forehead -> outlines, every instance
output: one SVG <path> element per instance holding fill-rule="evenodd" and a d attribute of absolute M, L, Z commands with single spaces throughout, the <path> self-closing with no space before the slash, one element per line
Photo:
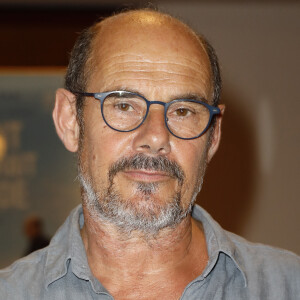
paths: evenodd
<path fill-rule="evenodd" d="M 196 35 L 183 24 L 175 19 L 155 13 L 145 12 L 146 13 L 131 14 L 106 20 L 99 25 L 98 33 L 93 43 L 92 59 L 93 65 L 92 75 L 88 85 L 91 89 L 99 91 L 130 87 L 135 89 L 142 90 L 151 87 L 161 93 L 165 86 L 179 91 L 181 87 L 185 89 L 189 84 L 190 93 L 202 91 L 207 98 L 211 91 L 211 72 L 209 60 L 206 52 Z"/>

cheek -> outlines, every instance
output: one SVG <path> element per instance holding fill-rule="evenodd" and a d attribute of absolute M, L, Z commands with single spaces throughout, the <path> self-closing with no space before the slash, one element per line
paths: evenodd
<path fill-rule="evenodd" d="M 84 163 L 87 170 L 94 179 L 95 181 L 97 177 L 107 177 L 108 172 L 111 165 L 116 161 L 130 152 L 130 147 L 131 135 L 127 133 L 122 133 L 115 131 L 108 127 L 102 119 L 100 121 L 94 122 L 91 119 L 85 127 L 84 139 L 83 144 L 84 144 L 82 156 L 82 160 Z"/>
<path fill-rule="evenodd" d="M 186 183 L 189 187 L 193 187 L 196 183 L 198 179 L 199 175 L 199 171 L 203 165 L 206 159 L 207 153 L 207 139 L 205 135 L 204 137 L 199 139 L 188 141 L 184 141 L 180 146 L 174 147 L 174 153 L 177 161 L 183 169 L 186 177 Z"/>

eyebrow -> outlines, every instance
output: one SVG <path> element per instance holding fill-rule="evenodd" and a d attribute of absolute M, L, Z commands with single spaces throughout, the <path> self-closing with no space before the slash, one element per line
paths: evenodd
<path fill-rule="evenodd" d="M 207 99 L 203 96 L 199 94 L 195 93 L 183 93 L 185 94 L 180 94 L 173 96 L 169 97 L 168 101 L 166 102 L 170 102 L 174 100 L 183 99 L 200 101 L 204 102 L 208 104 L 209 104 Z M 125 91 L 137 94 L 142 96 L 147 99 L 147 98 L 141 91 L 130 88 L 119 86 L 121 87 L 116 87 L 105 92 L 114 91 Z M 163 99 L 154 99 L 160 101 Z"/>
<path fill-rule="evenodd" d="M 208 100 L 206 98 L 199 94 L 195 93 L 186 93 L 184 94 L 175 95 L 177 96 L 172 99 L 172 100 L 181 99 L 193 100 L 200 101 L 204 102 L 208 104 Z"/>

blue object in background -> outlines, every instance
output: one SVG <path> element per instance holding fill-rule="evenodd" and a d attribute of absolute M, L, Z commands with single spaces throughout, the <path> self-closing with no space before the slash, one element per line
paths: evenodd
<path fill-rule="evenodd" d="M 7 266 L 24 253 L 25 241 L 23 234 L 23 220 L 33 212 L 43 218 L 47 234 L 52 235 L 63 222 L 71 209 L 80 202 L 78 188 L 78 184 L 76 180 L 76 157 L 65 149 L 56 134 L 52 119 L 52 111 L 54 104 L 56 89 L 63 86 L 63 72 L 46 72 L 33 74 L 17 73 L 0 74 L 0 242 L 0 268 Z"/>

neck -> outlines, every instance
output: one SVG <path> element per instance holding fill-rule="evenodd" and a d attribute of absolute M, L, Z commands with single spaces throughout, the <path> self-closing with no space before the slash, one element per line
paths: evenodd
<path fill-rule="evenodd" d="M 127 282 L 133 282 L 138 281 L 141 285 L 143 281 L 148 282 L 155 279 L 161 280 L 164 276 L 169 279 L 173 276 L 189 277 L 187 283 L 200 275 L 206 265 L 208 258 L 204 234 L 202 228 L 197 225 L 190 215 L 174 228 L 168 228 L 162 229 L 156 236 L 147 236 L 138 232 L 133 232 L 127 235 L 122 234 L 114 225 L 108 223 L 100 222 L 91 218 L 84 208 L 85 223 L 81 233 L 88 259 L 89 265 L 94 276 L 102 282 L 106 282 L 106 289 L 109 285 L 109 281 L 120 282 L 126 278 Z"/>

